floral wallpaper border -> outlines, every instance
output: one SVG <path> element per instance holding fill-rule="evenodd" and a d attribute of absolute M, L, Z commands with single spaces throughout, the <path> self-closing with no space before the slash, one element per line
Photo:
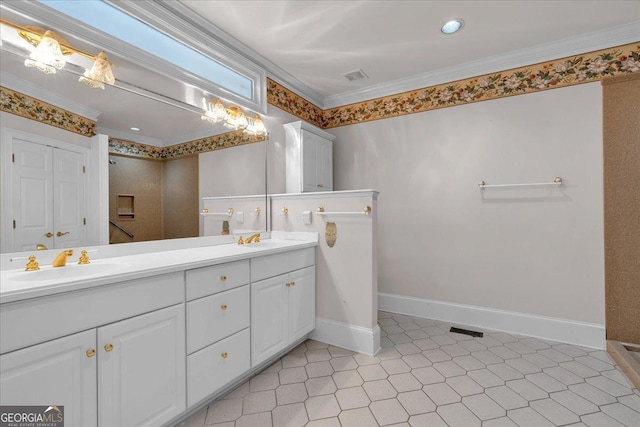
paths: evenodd
<path fill-rule="evenodd" d="M 203 138 L 166 147 L 159 147 L 113 138 L 109 138 L 109 152 L 111 153 L 157 160 L 165 160 L 212 151 L 243 145 L 264 141 L 267 138 L 260 136 L 249 135 L 241 131 L 234 131 L 226 133 Z"/>
<path fill-rule="evenodd" d="M 21 93 L 2 86 L 0 86 L 0 110 L 26 118 L 44 123 L 53 126 L 88 137 L 96 136 L 96 122 L 92 120 L 58 107 Z"/>
<path fill-rule="evenodd" d="M 322 128 L 324 121 L 324 112 L 325 111 L 271 79 L 267 78 L 267 103 L 268 103 L 294 115 L 299 118 L 317 126 Z"/>
<path fill-rule="evenodd" d="M 319 127 L 326 129 L 460 105 L 547 90 L 596 81 L 609 77 L 640 72 L 640 42 L 625 45 L 485 75 L 378 98 L 325 110 L 320 108 L 271 79 L 267 78 L 267 102 Z M 47 124 L 88 137 L 96 135 L 96 122 L 71 112 L 10 89 L 0 86 L 0 110 Z M 110 139 L 110 151 L 115 153 L 162 160 L 262 141 L 263 138 L 246 135 L 241 132 L 231 132 L 225 134 L 203 138 L 163 148 L 133 142 L 114 139 Z"/>
<path fill-rule="evenodd" d="M 330 128 L 389 118 L 453 106 L 558 88 L 601 80 L 605 77 L 640 72 L 640 44 L 632 43 L 627 45 L 616 47 L 499 72 L 456 81 L 338 107 L 326 110 L 322 110 L 275 82 L 268 81 L 268 103 L 289 112 L 322 128 Z"/>

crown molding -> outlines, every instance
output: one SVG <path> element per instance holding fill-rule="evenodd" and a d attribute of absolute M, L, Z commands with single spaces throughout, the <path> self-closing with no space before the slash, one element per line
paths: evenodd
<path fill-rule="evenodd" d="M 224 46 L 226 50 L 230 49 L 244 60 L 248 60 L 267 71 L 267 77 L 283 85 L 293 92 L 319 107 L 323 109 L 323 97 L 318 93 L 284 70 L 272 62 L 222 30 L 193 11 L 181 3 L 166 0 L 161 2 L 166 9 L 179 16 L 184 20 L 197 27 L 198 30 L 208 35 L 211 39 L 215 41 L 217 46 Z"/>
<path fill-rule="evenodd" d="M 494 73 L 556 59 L 627 44 L 640 41 L 640 20 L 631 23 L 599 31 L 568 38 L 488 58 L 430 72 L 424 73 L 361 89 L 330 96 L 324 99 L 323 106 L 325 110 L 382 97 L 407 92 L 418 89 L 487 74 Z"/>
<path fill-rule="evenodd" d="M 98 126 L 96 130 L 98 134 L 103 134 L 107 135 L 111 138 L 133 142 L 148 145 L 159 148 L 163 148 L 164 146 L 163 141 L 158 139 L 144 136 L 136 133 L 119 131 L 104 127 Z"/>
<path fill-rule="evenodd" d="M 94 121 L 96 121 L 101 112 L 85 105 L 81 104 L 32 84 L 9 73 L 3 72 L 0 78 L 0 85 L 15 91 L 71 112 Z"/>

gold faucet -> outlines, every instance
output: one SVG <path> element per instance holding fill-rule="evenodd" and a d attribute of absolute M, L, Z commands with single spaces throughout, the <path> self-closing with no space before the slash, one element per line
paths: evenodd
<path fill-rule="evenodd" d="M 52 264 L 53 267 L 62 267 L 66 265 L 67 257 L 73 255 L 73 250 L 71 249 L 67 249 L 69 250 L 65 250 L 58 255 L 54 260 Z"/>
<path fill-rule="evenodd" d="M 260 242 L 260 233 L 256 233 L 252 235 L 245 239 L 245 243 L 249 244 L 253 242 L 257 243 Z"/>

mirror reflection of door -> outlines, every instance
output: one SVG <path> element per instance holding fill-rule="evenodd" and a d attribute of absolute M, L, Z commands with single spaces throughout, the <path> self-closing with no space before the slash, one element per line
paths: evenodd
<path fill-rule="evenodd" d="M 85 181 L 84 156 L 80 153 L 33 142 L 20 138 L 13 138 L 12 174 L 13 222 L 13 251 L 35 250 L 38 244 L 43 244 L 49 249 L 83 246 L 86 240 L 85 219 Z"/>

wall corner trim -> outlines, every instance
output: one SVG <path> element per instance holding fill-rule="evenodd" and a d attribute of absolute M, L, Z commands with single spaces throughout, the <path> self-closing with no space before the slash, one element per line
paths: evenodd
<path fill-rule="evenodd" d="M 466 305 L 445 302 L 378 292 L 378 310 L 449 322 L 459 325 L 493 330 L 517 334 L 593 348 L 606 349 L 605 326 L 600 324 L 596 324 L 509 311 Z"/>
<path fill-rule="evenodd" d="M 371 329 L 355 325 L 340 322 L 328 319 L 316 317 L 316 329 L 310 334 L 309 338 L 314 340 L 333 345 L 370 356 L 374 356 L 380 350 L 380 329 L 378 325 Z"/>

